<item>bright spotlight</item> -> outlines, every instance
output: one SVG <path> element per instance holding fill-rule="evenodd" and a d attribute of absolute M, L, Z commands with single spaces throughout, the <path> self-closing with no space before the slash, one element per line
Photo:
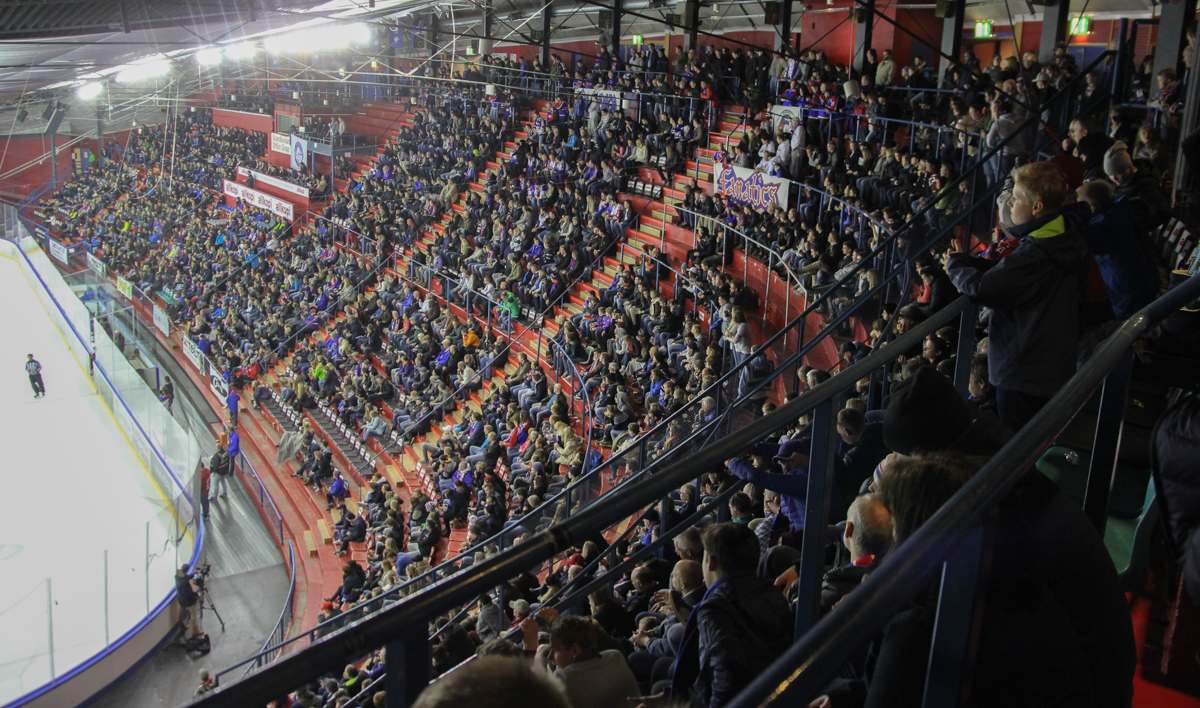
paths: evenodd
<path fill-rule="evenodd" d="M 196 53 L 196 58 L 199 64 L 203 66 L 209 66 L 219 64 L 223 59 L 223 55 L 221 49 L 214 47 L 209 47 L 201 50 Z"/>
<path fill-rule="evenodd" d="M 224 53 L 228 58 L 236 60 L 248 59 L 254 57 L 257 52 L 258 48 L 253 42 L 243 42 L 235 44 L 224 46 Z"/>
<path fill-rule="evenodd" d="M 170 71 L 170 62 L 164 58 L 158 58 L 131 65 L 117 73 L 115 78 L 118 83 L 130 83 L 163 75 Z"/>
<path fill-rule="evenodd" d="M 271 53 L 305 52 L 320 51 L 339 48 L 352 44 L 362 44 L 370 40 L 370 28 L 362 22 L 344 25 L 327 25 L 269 37 L 264 42 L 265 48 Z"/>
<path fill-rule="evenodd" d="M 103 87 L 101 83 L 97 82 L 89 82 L 80 86 L 77 90 L 77 95 L 84 100 L 89 100 L 97 97 L 102 93 Z"/>

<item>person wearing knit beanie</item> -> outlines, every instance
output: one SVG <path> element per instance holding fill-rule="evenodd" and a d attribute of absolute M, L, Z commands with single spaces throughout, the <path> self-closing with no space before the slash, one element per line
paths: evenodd
<path fill-rule="evenodd" d="M 1104 170 L 1111 180 L 1119 186 L 1125 183 L 1131 176 L 1134 170 L 1133 162 L 1126 145 L 1121 141 L 1116 141 L 1105 154 L 1104 161 Z"/>
<path fill-rule="evenodd" d="M 893 388 L 882 426 L 884 442 L 890 450 L 907 455 L 919 453 L 946 450 L 967 431 L 973 421 L 966 403 L 948 378 L 940 374 L 931 366 L 922 366 L 911 378 Z"/>

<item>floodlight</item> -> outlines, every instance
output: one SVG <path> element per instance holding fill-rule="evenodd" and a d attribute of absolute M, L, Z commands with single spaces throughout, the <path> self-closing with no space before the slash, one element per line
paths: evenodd
<path fill-rule="evenodd" d="M 103 87 L 101 83 L 97 82 L 89 82 L 80 86 L 77 90 L 77 95 L 84 100 L 89 100 L 97 97 L 101 94 Z"/>
<path fill-rule="evenodd" d="M 164 75 L 170 71 L 170 62 L 164 58 L 158 58 L 130 65 L 116 74 L 115 80 L 119 83 L 129 83 Z"/>
<path fill-rule="evenodd" d="M 196 54 L 196 59 L 200 65 L 205 66 L 217 65 L 223 60 L 224 56 L 220 48 L 212 47 L 208 47 L 200 50 Z"/>

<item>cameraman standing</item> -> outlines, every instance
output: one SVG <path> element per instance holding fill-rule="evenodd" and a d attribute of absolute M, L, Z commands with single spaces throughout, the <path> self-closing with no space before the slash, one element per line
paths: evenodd
<path fill-rule="evenodd" d="M 191 631 L 191 635 L 183 637 L 187 639 L 204 634 L 200 626 L 199 613 L 199 595 L 193 587 L 187 565 L 178 569 L 175 578 L 175 586 L 177 594 L 177 601 L 181 609 L 187 613 L 186 628 Z"/>

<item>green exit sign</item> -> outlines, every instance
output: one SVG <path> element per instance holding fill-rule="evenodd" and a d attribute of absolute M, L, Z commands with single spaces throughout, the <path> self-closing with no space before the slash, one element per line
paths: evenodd
<path fill-rule="evenodd" d="M 1070 34 L 1076 36 L 1090 34 L 1090 17 L 1082 16 L 1077 18 L 1073 18 L 1070 23 Z"/>
<path fill-rule="evenodd" d="M 989 21 L 976 22 L 974 37 L 977 38 L 989 38 L 993 36 L 993 22 Z"/>
<path fill-rule="evenodd" d="M 633 44 L 638 45 L 643 44 L 643 35 L 634 35 L 632 40 Z"/>

